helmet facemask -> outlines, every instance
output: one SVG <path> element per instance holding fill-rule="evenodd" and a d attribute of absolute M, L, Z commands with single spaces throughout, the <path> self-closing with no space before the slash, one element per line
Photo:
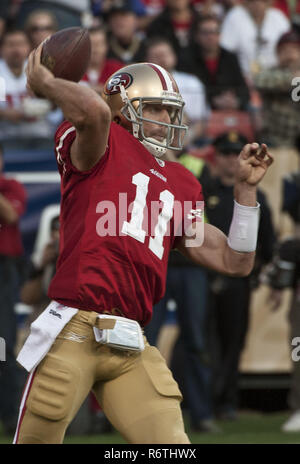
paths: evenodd
<path fill-rule="evenodd" d="M 183 111 L 184 103 L 180 95 L 168 92 L 164 92 L 163 97 L 137 97 L 129 99 L 125 89 L 121 84 L 120 89 L 121 97 L 124 103 L 121 112 L 126 119 L 132 123 L 132 129 L 134 137 L 140 140 L 147 150 L 156 157 L 160 157 L 164 155 L 167 149 L 182 151 L 185 137 L 188 127 L 183 124 Z M 147 118 L 143 116 L 143 110 L 145 104 L 159 104 L 174 108 L 170 116 L 171 122 L 167 123 Z M 152 137 L 147 137 L 144 132 L 143 122 L 147 122 L 167 127 L 166 136 L 164 140 L 160 141 Z"/>

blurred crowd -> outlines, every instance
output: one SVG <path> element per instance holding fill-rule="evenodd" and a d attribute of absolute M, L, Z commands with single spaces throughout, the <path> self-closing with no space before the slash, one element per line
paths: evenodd
<path fill-rule="evenodd" d="M 83 79 L 99 93 L 108 76 L 124 64 L 139 61 L 152 61 L 165 67 L 174 74 L 186 102 L 186 115 L 190 128 L 188 145 L 200 147 L 206 145 L 217 132 L 226 127 L 226 113 L 235 112 L 236 123 L 245 135 L 264 141 L 274 146 L 292 146 L 298 133 L 297 119 L 298 105 L 290 98 L 292 78 L 299 76 L 299 46 L 300 9 L 299 2 L 263 0 L 106 0 L 50 1 L 14 0 L 0 2 L 0 29 L 1 51 L 0 72 L 6 84 L 6 99 L 1 99 L 0 139 L 8 148 L 15 147 L 17 135 L 19 143 L 26 143 L 35 139 L 37 146 L 46 145 L 62 117 L 61 113 L 44 100 L 36 98 L 29 98 L 26 88 L 25 66 L 29 52 L 48 36 L 62 28 L 82 25 L 91 30 L 92 54 L 90 66 Z M 217 120 L 216 111 L 224 113 Z"/>
<path fill-rule="evenodd" d="M 273 150 L 300 152 L 300 0 L 2 0 L 0 6 L 0 141 L 0 224 L 0 294 L 0 335 L 7 341 L 7 361 L 0 380 L 0 417 L 4 430 L 12 431 L 15 423 L 18 391 L 15 360 L 17 320 L 13 315 L 13 308 L 18 292 L 22 301 L 34 309 L 29 321 L 47 304 L 47 287 L 54 273 L 58 250 L 59 230 L 58 211 L 55 207 L 45 221 L 41 217 L 41 227 L 48 229 L 46 242 L 32 258 L 25 277 L 19 285 L 15 275 L 19 256 L 23 255 L 18 223 L 26 207 L 26 189 L 16 182 L 5 178 L 2 155 L 24 150 L 53 149 L 53 136 L 64 115 L 45 99 L 31 96 L 27 91 L 25 69 L 29 53 L 48 36 L 63 28 L 81 26 L 89 30 L 91 42 L 91 60 L 81 84 L 90 86 L 100 95 L 108 77 L 127 63 L 148 61 L 160 65 L 173 74 L 185 101 L 185 115 L 189 130 L 184 150 L 176 156 L 168 155 L 194 173 L 203 186 L 206 220 L 228 234 L 233 208 L 233 189 L 237 155 L 246 143 L 254 141 L 266 143 Z M 298 227 L 300 220 L 300 175 L 296 172 L 287 178 L 278 178 L 277 192 L 282 192 L 281 205 L 295 226 L 292 240 L 282 242 L 278 225 L 274 220 L 272 199 L 263 190 L 258 193 L 261 213 L 256 263 L 252 274 L 245 278 L 229 278 L 194 266 L 175 251 L 171 253 L 165 298 L 154 308 L 153 319 L 145 331 L 150 343 L 167 345 L 168 362 L 184 394 L 184 403 L 193 431 L 219 432 L 215 419 L 238 420 L 239 396 L 239 364 L 249 325 L 249 311 L 252 293 L 260 285 L 262 272 L 271 289 L 271 296 L 278 307 L 282 291 L 289 286 L 294 295 L 291 307 L 291 336 L 300 336 L 300 239 Z M 300 431 L 300 373 L 297 363 L 293 363 L 289 406 L 292 414 L 283 426 L 283 431 Z M 110 429 L 92 399 L 88 406 L 102 422 L 93 421 L 94 430 Z M 162 332 L 167 325 L 173 329 Z"/>

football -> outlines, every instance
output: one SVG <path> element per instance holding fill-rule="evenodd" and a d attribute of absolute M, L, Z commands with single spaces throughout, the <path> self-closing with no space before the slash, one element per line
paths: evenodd
<path fill-rule="evenodd" d="M 41 56 L 41 63 L 51 71 L 55 77 L 77 82 L 79 82 L 86 71 L 90 60 L 91 49 L 91 45 L 88 31 L 80 27 L 72 27 L 70 28 L 62 29 L 45 40 L 43 44 Z"/>

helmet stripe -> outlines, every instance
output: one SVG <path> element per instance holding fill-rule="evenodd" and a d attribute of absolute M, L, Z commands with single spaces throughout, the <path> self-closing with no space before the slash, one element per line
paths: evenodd
<path fill-rule="evenodd" d="M 162 84 L 163 90 L 167 90 L 167 85 L 164 77 L 161 71 L 156 64 L 148 63 L 148 64 L 158 75 Z"/>
<path fill-rule="evenodd" d="M 148 65 L 154 69 L 158 75 L 160 79 L 162 84 L 163 90 L 172 91 L 176 91 L 174 84 L 174 79 L 172 79 L 170 75 L 165 69 L 158 65 L 152 63 L 148 63 Z"/>

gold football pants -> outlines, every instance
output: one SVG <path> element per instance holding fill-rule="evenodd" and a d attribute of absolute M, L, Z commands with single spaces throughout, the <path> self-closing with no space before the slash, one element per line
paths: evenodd
<path fill-rule="evenodd" d="M 137 353 L 112 349 L 95 341 L 93 330 L 98 314 L 95 312 L 79 311 L 62 331 L 49 352 L 36 369 L 30 374 L 22 399 L 18 424 L 15 439 L 15 443 L 62 443 L 68 426 L 75 416 L 81 405 L 92 389 L 106 416 L 128 443 L 137 443 L 152 444 L 163 443 L 173 444 L 190 443 L 185 431 L 180 406 L 182 397 L 175 380 L 158 350 L 147 343 L 144 352 Z"/>

